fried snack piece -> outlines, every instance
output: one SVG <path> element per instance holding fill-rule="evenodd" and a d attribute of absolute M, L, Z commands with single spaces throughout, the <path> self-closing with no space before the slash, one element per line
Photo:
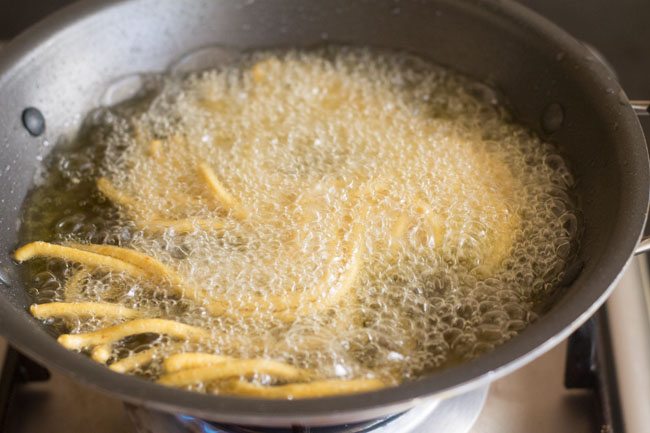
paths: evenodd
<path fill-rule="evenodd" d="M 149 142 L 149 145 L 147 150 L 149 155 L 150 156 L 159 162 L 162 158 L 162 141 L 158 139 L 154 139 Z"/>
<path fill-rule="evenodd" d="M 97 346 L 92 349 L 91 354 L 91 359 L 99 363 L 105 364 L 109 360 L 112 355 L 112 345 L 107 343 L 108 344 L 102 344 Z"/>
<path fill-rule="evenodd" d="M 218 389 L 218 391 L 241 396 L 258 397 L 272 399 L 291 399 L 314 398 L 345 394 L 351 394 L 372 391 L 386 387 L 385 383 L 377 379 L 363 379 L 343 380 L 334 379 L 330 380 L 322 380 L 305 383 L 299 383 L 276 386 L 262 386 L 243 381 L 234 381 L 223 387 Z"/>
<path fill-rule="evenodd" d="M 444 243 L 446 231 L 445 228 L 445 218 L 441 215 L 435 213 L 431 207 L 423 200 L 424 199 L 417 197 L 413 206 L 415 210 L 423 219 L 428 230 L 432 234 L 434 241 L 434 247 L 440 249 L 441 249 Z"/>
<path fill-rule="evenodd" d="M 98 302 L 76 302 L 72 303 L 62 302 L 51 302 L 53 303 L 35 304 L 30 305 L 30 311 L 33 316 L 38 319 L 45 319 L 53 317 L 75 318 L 76 317 L 96 317 L 125 319 L 132 319 L 137 317 L 141 314 L 136 310 L 117 304 Z"/>
<path fill-rule="evenodd" d="M 118 190 L 107 178 L 102 177 L 96 180 L 97 189 L 107 198 L 113 203 L 120 206 L 124 207 L 132 211 L 136 210 L 137 204 L 136 200 L 132 197 Z"/>
<path fill-rule="evenodd" d="M 256 84 L 260 84 L 264 82 L 268 77 L 270 73 L 273 69 L 277 69 L 283 67 L 282 63 L 277 59 L 271 57 L 266 59 L 265 59 L 258 62 L 251 67 L 251 76 L 253 80 Z"/>
<path fill-rule="evenodd" d="M 231 305 L 226 301 L 212 301 L 206 308 L 213 314 L 231 314 L 237 316 L 252 316 L 260 312 L 272 312 L 274 317 L 286 322 L 294 321 L 298 316 L 314 314 L 332 307 L 340 302 L 355 284 L 363 266 L 364 247 L 361 238 L 355 240 L 346 266 L 339 276 L 336 283 L 330 286 L 331 273 L 327 272 L 322 281 L 315 289 L 301 293 L 292 293 L 285 295 L 277 295 L 264 298 L 260 297 L 251 303 Z"/>
<path fill-rule="evenodd" d="M 182 286 L 183 282 L 180 276 L 173 270 L 163 263 L 150 256 L 133 249 L 110 245 L 96 244 L 90 244 L 70 243 L 66 246 L 77 249 L 107 256 L 115 258 L 131 264 L 141 269 L 151 277 L 158 280 L 164 280 L 176 286 Z"/>
<path fill-rule="evenodd" d="M 163 356 L 170 351 L 182 350 L 183 346 L 181 343 L 164 343 L 141 351 L 116 361 L 110 364 L 109 368 L 114 371 L 120 373 L 127 373 L 136 369 L 147 365 L 154 361 L 155 359 Z"/>
<path fill-rule="evenodd" d="M 248 377 L 259 374 L 264 374 L 269 375 L 275 378 L 290 381 L 294 381 L 303 379 L 308 376 L 307 372 L 285 363 L 271 360 L 261 359 L 251 359 L 247 360 L 234 360 L 212 365 L 182 370 L 162 375 L 157 382 L 164 385 L 180 387 L 203 382 L 209 382 L 238 377 Z"/>
<path fill-rule="evenodd" d="M 181 297 L 185 297 L 197 301 L 202 301 L 205 296 L 201 290 L 189 287 L 183 280 L 180 275 L 163 263 L 152 257 L 133 249 L 110 245 L 88 244 L 67 244 L 70 246 L 79 249 L 109 256 L 131 264 L 143 270 L 152 280 L 170 284 L 174 290 L 174 294 Z"/>
<path fill-rule="evenodd" d="M 238 199 L 233 196 L 225 187 L 214 172 L 211 167 L 204 163 L 200 163 L 198 168 L 198 172 L 200 177 L 208 187 L 212 195 L 224 209 L 231 212 L 236 218 L 243 219 L 247 218 L 248 214 L 241 204 Z"/>
<path fill-rule="evenodd" d="M 218 230 L 223 228 L 223 221 L 217 218 L 194 218 L 190 217 L 186 218 L 174 219 L 162 218 L 156 214 L 150 212 L 145 214 L 138 209 L 137 201 L 132 197 L 116 189 L 109 180 L 105 178 L 99 178 L 97 181 L 97 187 L 100 192 L 113 203 L 125 209 L 133 220 L 137 227 L 149 233 L 159 233 L 169 229 L 172 229 L 178 233 L 189 233 L 195 231 L 197 227 L 201 229 Z M 158 153 L 161 150 L 157 148 Z"/>
<path fill-rule="evenodd" d="M 138 278 L 142 278 L 148 275 L 144 270 L 130 263 L 111 257 L 87 251 L 80 250 L 76 248 L 38 241 L 24 245 L 14 252 L 14 259 L 21 262 L 38 257 L 50 257 L 78 263 L 93 268 L 99 268 L 118 273 L 125 273 Z"/>
<path fill-rule="evenodd" d="M 204 329 L 182 323 L 176 321 L 161 319 L 137 319 L 105 328 L 92 332 L 76 334 L 64 334 L 58 337 L 58 342 L 65 347 L 72 350 L 80 350 L 87 347 L 115 342 L 123 338 L 134 335 L 146 333 L 164 334 L 180 340 L 185 340 L 196 342 L 206 341 L 210 339 L 210 332 Z"/>
<path fill-rule="evenodd" d="M 177 219 L 168 219 L 153 217 L 146 222 L 137 222 L 138 226 L 149 233 L 156 233 L 163 232 L 171 229 L 178 233 L 183 234 L 194 232 L 198 229 L 205 230 L 221 230 L 224 226 L 223 220 L 216 218 L 192 218 L 192 217 Z"/>
<path fill-rule="evenodd" d="M 169 283 L 175 295 L 199 302 L 203 301 L 206 295 L 201 289 L 193 288 L 185 284 L 180 276 L 164 264 L 151 257 L 132 249 L 108 245 L 86 244 L 69 244 L 72 246 L 65 246 L 40 242 L 34 242 L 17 249 L 14 256 L 17 261 L 24 261 L 36 257 L 51 257 L 80 263 L 89 267 L 93 267 L 115 272 L 128 274 L 133 277 Z"/>
<path fill-rule="evenodd" d="M 136 369 L 140 367 L 145 366 L 153 361 L 156 355 L 160 352 L 159 348 L 152 348 L 138 352 L 133 355 L 124 358 L 110 364 L 109 368 L 114 371 L 123 374 Z"/>
<path fill-rule="evenodd" d="M 218 355 L 206 353 L 194 352 L 189 352 L 185 353 L 180 353 L 169 356 L 163 363 L 163 368 L 165 372 L 170 373 L 182 370 L 208 366 L 222 363 L 228 361 L 233 361 L 232 357 Z"/>
<path fill-rule="evenodd" d="M 78 300 L 81 296 L 81 291 L 83 286 L 83 282 L 92 275 L 88 270 L 82 267 L 76 270 L 70 278 L 66 282 L 64 288 L 64 300 L 69 301 L 73 301 Z"/>
<path fill-rule="evenodd" d="M 407 212 L 401 212 L 393 224 L 391 228 L 390 237 L 390 247 L 392 251 L 396 250 L 400 242 L 408 230 L 411 223 L 411 219 Z"/>
<path fill-rule="evenodd" d="M 333 275 L 336 271 L 332 270 L 336 253 L 332 250 L 328 265 L 329 269 L 318 284 L 313 288 L 300 293 L 293 293 L 263 297 L 255 297 L 254 301 L 242 304 L 231 304 L 226 301 L 217 300 L 208 304 L 207 309 L 213 314 L 230 314 L 240 316 L 252 316 L 261 313 L 272 313 L 274 318 L 287 322 L 295 321 L 298 316 L 317 314 L 334 306 L 341 302 L 350 291 L 356 282 L 363 267 L 365 251 L 365 239 L 364 222 L 358 221 L 353 224 L 345 253 L 348 257 L 347 261 L 339 275 Z M 361 214 L 365 215 L 367 211 L 367 206 L 363 206 Z"/>
<path fill-rule="evenodd" d="M 203 296 L 198 289 L 194 289 L 186 286 L 178 275 L 164 264 L 140 252 L 125 248 L 107 245 L 83 244 L 69 244 L 73 246 L 63 246 L 39 241 L 24 245 L 15 252 L 14 256 L 17 261 L 24 261 L 36 257 L 51 257 L 79 263 L 91 267 L 105 269 L 113 272 L 124 273 L 136 278 L 149 279 L 170 283 L 175 290 L 177 295 L 187 297 L 194 300 L 201 300 Z"/>

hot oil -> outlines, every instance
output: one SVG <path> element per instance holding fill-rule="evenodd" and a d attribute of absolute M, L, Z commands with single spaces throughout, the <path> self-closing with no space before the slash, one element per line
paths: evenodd
<path fill-rule="evenodd" d="M 178 299 L 162 286 L 106 273 L 92 273 L 73 291 L 64 288 L 79 268 L 52 260 L 36 262 L 30 269 L 34 301 L 81 300 L 116 302 L 142 310 L 146 317 L 169 318 L 212 330 L 213 340 L 204 346 L 186 348 L 247 358 L 266 357 L 310 369 L 317 378 L 377 377 L 398 383 L 477 356 L 512 338 L 536 318 L 536 306 L 553 290 L 576 251 L 578 239 L 576 210 L 570 195 L 573 179 L 556 149 L 511 120 L 503 108 L 473 96 L 471 81 L 408 55 L 338 47 L 317 52 L 255 53 L 232 65 L 180 79 L 165 78 L 156 96 L 143 103 L 97 112 L 73 148 L 58 152 L 51 160 L 46 181 L 34 191 L 25 211 L 24 239 L 105 243 L 133 248 L 155 257 L 177 271 L 189 285 L 205 289 L 210 296 L 203 300 Z M 202 163 L 212 168 L 225 187 L 240 201 L 246 217 L 237 216 L 214 199 L 196 171 Z M 196 227 L 188 233 L 170 229 L 153 233 L 146 225 L 155 219 L 220 219 L 223 228 Z M 137 212 L 110 203 L 95 188 L 99 175 L 136 201 Z M 123 342 L 112 352 L 117 358 L 167 342 L 166 338 L 147 335 Z M 99 319 L 54 322 L 59 332 L 84 332 L 108 325 Z M 160 371 L 159 361 L 137 373 L 154 378 Z M 226 306 L 219 314 L 209 308 L 214 299 Z M 283 307 L 274 311 L 271 304 L 279 299 Z"/>

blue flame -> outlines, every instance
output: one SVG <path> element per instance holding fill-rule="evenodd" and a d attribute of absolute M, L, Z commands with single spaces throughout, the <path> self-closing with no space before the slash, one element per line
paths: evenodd
<path fill-rule="evenodd" d="M 177 417 L 182 424 L 191 427 L 192 431 L 204 433 L 229 433 L 207 422 L 193 416 L 185 415 L 177 415 Z"/>

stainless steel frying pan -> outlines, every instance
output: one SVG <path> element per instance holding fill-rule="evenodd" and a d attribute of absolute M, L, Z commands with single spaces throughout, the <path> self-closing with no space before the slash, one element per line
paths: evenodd
<path fill-rule="evenodd" d="M 586 48 L 557 27 L 515 3 L 501 0 L 404 0 L 350 1 L 260 0 L 255 2 L 228 0 L 139 0 L 110 2 L 85 1 L 68 8 L 29 30 L 1 50 L 0 66 L 0 332 L 28 355 L 81 381 L 132 403 L 233 423 L 257 425 L 328 424 L 362 420 L 406 410 L 426 398 L 442 398 L 485 384 L 532 360 L 562 340 L 602 304 L 636 248 L 646 219 L 650 184 L 646 144 L 634 109 L 612 75 Z M 107 86 L 119 78 L 147 71 L 163 71 L 188 52 L 215 44 L 233 50 L 276 47 L 308 47 L 325 43 L 359 44 L 407 50 L 485 82 L 502 93 L 518 119 L 561 148 L 574 172 L 584 217 L 584 236 L 578 262 L 565 279 L 562 296 L 548 313 L 513 340 L 478 359 L 397 387 L 361 395 L 300 401 L 278 401 L 202 395 L 164 387 L 132 377 L 116 374 L 78 354 L 67 351 L 25 311 L 29 302 L 10 254 L 16 246 L 21 207 L 41 160 L 63 134 L 73 134 L 83 114 L 99 104 Z M 35 107 L 43 114 L 47 127 L 43 135 L 35 137 L 27 132 L 20 117 L 26 107 Z"/>

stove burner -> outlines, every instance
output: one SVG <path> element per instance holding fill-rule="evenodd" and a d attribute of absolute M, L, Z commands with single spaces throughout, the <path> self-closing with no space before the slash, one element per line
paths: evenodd
<path fill-rule="evenodd" d="M 389 417 L 363 422 L 333 426 L 317 427 L 305 427 L 297 425 L 290 428 L 275 428 L 253 427 L 241 426 L 226 424 L 220 424 L 203 421 L 195 417 L 183 415 L 178 416 L 179 421 L 189 426 L 197 428 L 196 432 L 209 433 L 310 433 L 366 433 L 373 432 L 385 425 L 392 422 L 404 414 L 398 414 Z"/>
<path fill-rule="evenodd" d="M 435 430 L 447 433 L 466 433 L 475 422 L 483 406 L 488 390 L 488 386 L 442 401 L 425 401 L 409 411 L 382 419 L 345 425 L 310 427 L 306 426 L 295 426 L 288 428 L 277 428 L 245 426 L 218 423 L 202 420 L 193 416 L 168 414 L 126 404 L 126 409 L 134 423 L 137 433 L 161 433 L 430 433 L 435 425 Z"/>

